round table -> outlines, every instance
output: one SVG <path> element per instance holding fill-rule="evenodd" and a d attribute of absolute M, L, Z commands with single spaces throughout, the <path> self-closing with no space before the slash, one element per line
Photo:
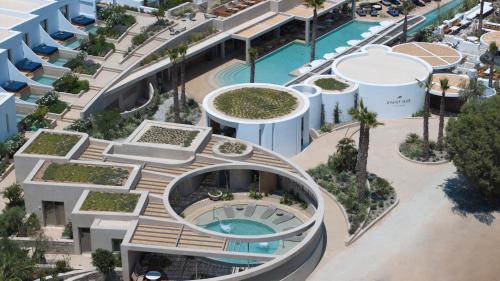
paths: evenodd
<path fill-rule="evenodd" d="M 147 272 L 145 276 L 147 280 L 149 280 L 153 281 L 157 280 L 161 278 L 161 273 L 158 271 L 151 271 Z"/>

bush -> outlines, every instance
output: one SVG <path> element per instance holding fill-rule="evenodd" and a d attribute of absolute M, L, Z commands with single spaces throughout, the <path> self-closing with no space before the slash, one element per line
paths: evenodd
<path fill-rule="evenodd" d="M 48 112 L 48 107 L 39 105 L 32 114 L 29 115 L 24 118 L 18 123 L 18 127 L 19 131 L 28 131 L 26 130 L 34 131 L 38 130 L 40 128 L 47 128 L 50 124 L 49 119 L 48 121 L 45 117 Z"/>
<path fill-rule="evenodd" d="M 457 168 L 458 172 L 466 177 L 471 184 L 483 195 L 489 197 L 495 197 L 500 196 L 500 95 L 486 99 L 467 103 L 462 107 L 461 111 L 456 119 L 450 119 L 447 126 L 445 142 L 451 159 Z"/>
<path fill-rule="evenodd" d="M 354 172 L 355 167 L 358 153 L 354 140 L 347 138 L 342 138 L 337 145 L 337 152 L 329 157 L 328 161 L 328 165 L 332 167 L 334 170 L 341 171 L 349 171 Z"/>
<path fill-rule="evenodd" d="M 339 81 L 333 78 L 324 78 L 314 81 L 315 85 L 325 90 L 338 91 L 344 90 L 345 89 L 349 87 L 349 84 Z"/>
<path fill-rule="evenodd" d="M 55 113 L 59 114 L 63 112 L 67 107 L 68 106 L 66 102 L 59 100 L 58 95 L 56 92 L 50 91 L 47 93 L 41 98 L 37 101 L 37 104 L 48 107 L 48 112 Z"/>
<path fill-rule="evenodd" d="M 103 275 L 108 276 L 114 273 L 115 265 L 115 258 L 113 253 L 107 250 L 102 249 L 98 249 L 91 255 L 92 261 L 92 265 L 96 267 Z"/>
<path fill-rule="evenodd" d="M 3 198 L 8 200 L 9 201 L 7 204 L 7 208 L 18 206 L 19 207 L 24 207 L 24 203 L 23 190 L 20 184 L 14 183 L 13 183 L 5 189 L 3 194 Z"/>
<path fill-rule="evenodd" d="M 95 56 L 99 56 L 103 57 L 104 56 L 110 51 L 115 49 L 115 45 L 112 43 L 106 41 L 104 35 L 97 35 L 90 33 L 88 39 L 86 39 L 81 42 L 80 49 L 81 50 L 89 55 Z M 79 64 L 79 62 L 72 62 L 75 64 L 75 67 L 78 67 L 77 63 Z"/>
<path fill-rule="evenodd" d="M 91 75 L 95 74 L 100 67 L 101 65 L 98 63 L 96 63 L 91 60 L 87 60 L 85 59 L 86 55 L 86 53 L 82 51 L 77 56 L 77 57 L 70 60 L 66 63 L 65 62 L 64 67 L 68 67 L 69 68 L 74 72 L 80 73 L 83 74 Z M 108 53 L 106 52 L 110 50 L 104 51 L 106 50 L 102 50 L 98 53 L 103 52 Z M 87 49 L 90 46 L 86 46 Z M 96 47 L 91 47 L 94 48 Z"/>
<path fill-rule="evenodd" d="M 142 44 L 149 38 L 149 34 L 145 32 L 138 34 L 133 37 L 132 40 L 132 46 L 134 47 L 138 46 Z"/>
<path fill-rule="evenodd" d="M 78 76 L 74 74 L 68 73 L 54 82 L 53 86 L 56 91 L 74 94 L 78 94 L 82 91 L 86 92 L 87 91 L 89 90 L 89 82 L 86 80 L 79 80 Z"/>
<path fill-rule="evenodd" d="M 65 227 L 63 231 L 62 236 L 67 238 L 69 239 L 73 239 L 73 233 L 72 226 L 72 222 L 67 222 L 69 223 L 65 224 Z"/>
<path fill-rule="evenodd" d="M 249 197 L 255 200 L 259 200 L 263 198 L 263 194 L 254 188 L 251 188 L 249 193 Z"/>
<path fill-rule="evenodd" d="M 25 137 L 20 133 L 18 133 L 7 140 L 3 143 L 0 143 L 0 158 L 6 157 L 8 158 L 12 158 L 15 153 L 23 146 L 26 141 Z"/>

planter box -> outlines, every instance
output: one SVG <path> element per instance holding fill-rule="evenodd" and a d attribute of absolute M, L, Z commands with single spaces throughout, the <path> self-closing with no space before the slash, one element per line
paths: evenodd
<path fill-rule="evenodd" d="M 101 65 L 93 75 L 79 73 L 75 73 L 79 76 L 83 78 L 91 79 L 95 79 L 100 73 L 103 69 L 104 67 L 101 63 Z"/>
<path fill-rule="evenodd" d="M 106 61 L 111 55 L 114 51 L 112 48 L 104 57 L 99 56 L 87 55 L 87 58 L 95 60 L 104 61 Z"/>
<path fill-rule="evenodd" d="M 113 43 L 116 44 L 120 43 L 121 39 L 122 41 L 124 37 L 128 35 L 129 31 L 135 26 L 138 24 L 137 20 L 136 18 L 136 23 L 135 23 L 132 25 L 126 30 L 124 32 L 121 36 L 116 39 L 114 39 L 106 37 L 108 41 Z"/>
<path fill-rule="evenodd" d="M 53 113 L 49 112 L 48 111 L 47 116 L 49 119 L 62 120 L 63 116 L 69 111 L 70 105 L 68 105 L 68 106 L 63 112 L 59 113 Z"/>
<path fill-rule="evenodd" d="M 83 89 L 80 93 L 76 94 L 74 94 L 62 92 L 54 91 L 58 94 L 63 97 L 70 98 L 79 98 L 87 91 L 83 91 Z"/>
<path fill-rule="evenodd" d="M 6 162 L 10 162 L 9 163 L 5 170 L 0 176 L 0 181 L 4 179 L 5 179 L 5 178 L 14 168 L 14 162 L 13 162 L 9 160 Z"/>

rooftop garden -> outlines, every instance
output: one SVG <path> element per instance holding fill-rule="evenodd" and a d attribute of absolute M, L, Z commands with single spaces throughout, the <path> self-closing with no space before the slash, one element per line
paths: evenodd
<path fill-rule="evenodd" d="M 68 73 L 54 82 L 53 86 L 56 91 L 61 92 L 73 94 L 78 94 L 83 91 L 84 92 L 88 91 L 90 86 L 89 85 L 89 81 L 85 80 L 79 80 L 78 76 L 74 74 L 70 73 Z"/>
<path fill-rule="evenodd" d="M 247 149 L 247 145 L 243 143 L 239 142 L 234 142 L 228 141 L 226 142 L 225 142 L 219 146 L 219 151 L 225 154 L 241 154 Z"/>
<path fill-rule="evenodd" d="M 89 32 L 89 37 L 81 42 L 80 49 L 82 51 L 87 53 L 88 55 L 104 57 L 110 51 L 114 49 L 115 49 L 115 45 L 112 43 L 106 41 L 104 35 L 97 35 L 90 33 Z"/>
<path fill-rule="evenodd" d="M 315 85 L 325 90 L 338 91 L 344 90 L 345 89 L 349 87 L 349 84 L 345 83 L 333 78 L 323 78 L 315 81 L 314 80 Z"/>
<path fill-rule="evenodd" d="M 126 14 L 126 8 L 122 6 L 116 5 L 104 9 L 100 9 L 97 16 L 99 20 L 105 21 L 105 27 L 99 27 L 97 31 L 98 35 L 103 35 L 107 37 L 117 39 L 130 27 L 137 22 L 134 16 Z"/>
<path fill-rule="evenodd" d="M 69 68 L 74 72 L 75 72 L 83 74 L 91 75 L 95 74 L 100 67 L 101 65 L 98 63 L 96 63 L 91 60 L 86 60 L 86 53 L 84 52 L 80 52 L 77 56 L 77 57 L 70 60 L 66 63 L 65 62 L 64 67 L 68 67 Z"/>
<path fill-rule="evenodd" d="M 234 117 L 250 119 L 270 119 L 288 114 L 297 108 L 297 99 L 292 95 L 286 92 L 272 89 L 258 88 L 241 88 L 224 93 L 216 97 L 214 101 L 215 107 L 220 111 L 226 114 Z"/>
<path fill-rule="evenodd" d="M 126 181 L 129 175 L 129 171 L 123 168 L 117 168 L 109 166 L 95 166 L 73 163 L 66 163 L 62 164 L 56 163 L 50 163 L 46 168 L 43 174 L 42 179 L 46 181 L 88 183 L 102 185 L 122 186 Z"/>
<path fill-rule="evenodd" d="M 57 93 L 52 91 L 49 91 L 42 97 L 36 103 L 42 106 L 46 106 L 48 110 L 48 112 L 53 113 L 60 114 L 69 106 L 66 102 L 59 100 L 59 97 Z"/>
<path fill-rule="evenodd" d="M 90 191 L 87 196 L 81 207 L 81 210 L 86 211 L 96 211 L 119 212 L 133 212 L 136 206 L 140 196 L 139 194 L 123 193 L 98 192 L 94 191 Z"/>
<path fill-rule="evenodd" d="M 193 141 L 200 132 L 196 130 L 188 130 L 168 128 L 155 126 L 151 126 L 139 139 L 138 142 L 153 143 L 164 144 L 168 144 L 180 146 L 185 147 L 189 147 Z"/>
<path fill-rule="evenodd" d="M 80 139 L 81 137 L 77 135 L 42 132 L 25 150 L 24 152 L 30 154 L 40 154 L 58 156 L 65 156 L 74 146 Z"/>

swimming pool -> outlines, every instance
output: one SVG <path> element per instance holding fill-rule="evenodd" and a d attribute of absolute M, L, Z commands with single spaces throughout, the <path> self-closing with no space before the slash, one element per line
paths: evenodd
<path fill-rule="evenodd" d="M 310 46 L 302 43 L 293 42 L 257 60 L 256 65 L 256 82 L 278 84 L 284 84 L 294 78 L 289 73 L 309 62 Z M 348 46 L 347 41 L 352 40 L 363 40 L 361 34 L 368 31 L 370 27 L 378 25 L 378 23 L 356 21 L 352 21 L 330 32 L 318 39 L 316 46 L 316 56 L 319 60 L 324 54 L 334 52 L 337 47 L 344 46 Z M 245 83 L 249 81 L 250 73 L 250 68 L 248 64 L 238 63 L 225 68 L 215 75 L 216 82 L 221 86 L 225 86 L 240 83 Z"/>
<path fill-rule="evenodd" d="M 85 28 L 85 32 L 89 33 L 96 34 L 97 32 L 98 27 L 95 25 L 90 25 L 86 27 Z"/>
<path fill-rule="evenodd" d="M 460 5 L 465 1 L 463 0 L 451 0 L 453 1 L 449 2 L 438 9 L 433 10 L 425 14 L 424 13 L 425 19 L 422 23 L 421 23 L 409 30 L 409 35 L 413 35 L 419 31 L 420 30 L 430 25 L 436 20 L 438 19 L 440 15 L 446 13 L 451 10 L 458 7 Z"/>
<path fill-rule="evenodd" d="M 57 77 L 51 76 L 43 74 L 44 75 L 37 76 L 31 79 L 37 82 L 45 85 L 52 86 L 54 82 L 59 78 Z"/>
<path fill-rule="evenodd" d="M 81 40 L 77 39 L 78 38 L 74 38 L 72 39 L 71 39 L 65 42 L 64 46 L 68 48 L 75 49 L 79 48 L 81 44 Z"/>
<path fill-rule="evenodd" d="M 62 58 L 58 58 L 56 59 L 48 61 L 50 62 L 50 63 L 58 66 L 62 66 L 68 62 L 68 59 Z"/>
<path fill-rule="evenodd" d="M 24 101 L 36 104 L 36 102 L 43 96 L 39 95 L 29 94 L 28 95 L 24 95 L 20 98 Z"/>

